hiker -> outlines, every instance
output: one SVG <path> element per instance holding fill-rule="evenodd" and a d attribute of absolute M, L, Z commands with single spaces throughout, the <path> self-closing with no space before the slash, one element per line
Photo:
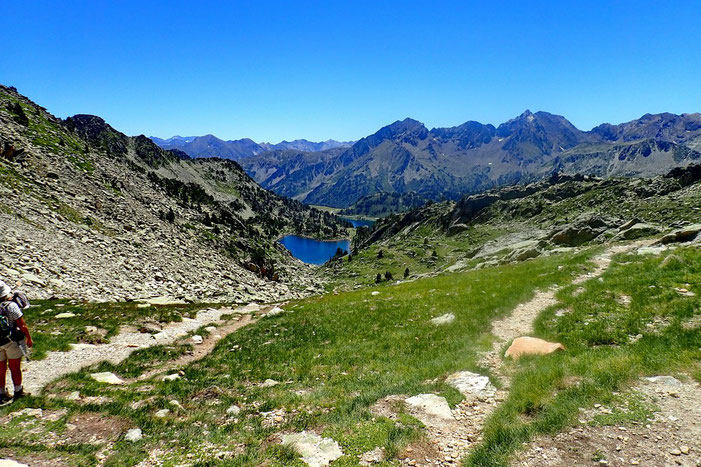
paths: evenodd
<path fill-rule="evenodd" d="M 0 280 L 0 403 L 10 401 L 6 388 L 6 372 L 9 367 L 14 386 L 13 401 L 25 395 L 22 384 L 21 360 L 23 353 L 19 343 L 24 340 L 27 347 L 32 347 L 33 343 L 28 329 L 24 320 L 21 308 L 14 300 L 12 289 Z"/>

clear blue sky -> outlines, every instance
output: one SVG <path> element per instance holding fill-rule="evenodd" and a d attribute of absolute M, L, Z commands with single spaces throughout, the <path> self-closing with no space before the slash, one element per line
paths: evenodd
<path fill-rule="evenodd" d="M 545 2 L 341 1 L 220 2 L 198 1 L 84 1 L 4 0 L 0 5 L 3 41 L 0 59 L 0 83 L 13 86 L 61 118 L 81 112 L 99 115 L 124 133 L 162 136 L 213 134 L 229 140 L 246 136 L 258 141 L 306 138 L 311 140 L 360 138 L 395 120 L 410 117 L 423 121 L 428 127 L 453 126 L 469 120 L 498 124 L 528 109 L 562 114 L 583 130 L 602 122 L 621 123 L 651 112 L 701 112 L 701 4 L 697 1 L 562 1 Z"/>

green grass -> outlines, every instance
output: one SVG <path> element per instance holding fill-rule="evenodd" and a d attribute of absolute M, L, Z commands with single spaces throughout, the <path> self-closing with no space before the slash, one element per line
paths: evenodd
<path fill-rule="evenodd" d="M 34 346 L 32 353 L 32 359 L 43 359 L 48 351 L 69 351 L 71 343 L 84 343 L 97 344 L 106 342 L 119 331 L 121 325 L 132 325 L 137 326 L 148 320 L 152 320 L 165 323 L 181 321 L 183 317 L 194 317 L 198 311 L 208 306 L 204 304 L 167 305 L 154 305 L 144 308 L 140 307 L 136 302 L 110 303 L 92 303 L 67 300 L 34 300 L 30 308 L 25 311 L 25 319 L 33 336 Z M 104 331 L 99 334 L 86 332 L 86 326 L 93 326 Z M 77 316 L 58 320 L 55 316 L 62 313 L 72 313 Z"/>
<path fill-rule="evenodd" d="M 441 382 L 442 378 L 457 370 L 484 371 L 477 368 L 477 352 L 490 346 L 489 323 L 532 296 L 535 289 L 568 282 L 586 268 L 587 252 L 572 256 L 560 256 L 459 274 L 449 274 L 399 285 L 383 285 L 376 288 L 381 294 L 373 296 L 370 289 L 306 299 L 285 306 L 291 313 L 263 319 L 223 339 L 207 358 L 183 368 L 184 377 L 176 381 L 138 380 L 126 386 L 104 386 L 89 379 L 91 371 L 113 371 L 123 377 L 134 377 L 156 361 L 167 360 L 185 349 L 176 347 L 144 349 L 117 367 L 103 363 L 57 381 L 47 388 L 48 394 L 65 394 L 77 390 L 84 396 L 107 397 L 105 404 L 80 406 L 65 400 L 61 402 L 70 412 L 92 410 L 124 418 L 144 430 L 145 440 L 135 444 L 118 442 L 108 465 L 131 465 L 144 457 L 149 450 L 167 445 L 172 465 L 184 459 L 203 465 L 296 465 L 293 454 L 270 438 L 277 433 L 314 429 L 339 441 L 346 454 L 336 465 L 356 465 L 360 453 L 381 445 L 393 457 L 409 442 L 421 435 L 420 424 L 405 414 L 400 424 L 370 414 L 369 407 L 381 398 L 393 394 L 441 393 L 453 404 L 461 400 L 458 393 Z M 170 399 L 177 399 L 185 409 L 161 420 L 153 416 L 158 409 L 168 407 Z M 431 318 L 449 312 L 456 314 L 456 322 L 437 328 L 428 322 Z M 262 412 L 285 409 L 284 421 L 273 426 L 267 424 Z M 243 413 L 235 420 L 225 416 L 226 408 L 232 404 L 240 405 Z M 0 433 L 0 440 L 8 446 L 20 441 L 12 435 Z M 235 453 L 225 459 L 216 460 L 211 452 L 219 450 Z M 271 378 L 281 383 L 268 389 L 255 384 Z M 143 405 L 134 409 L 131 404 L 141 400 Z M 43 404 L 45 400 L 34 399 L 33 404 Z"/>
<path fill-rule="evenodd" d="M 562 342 L 568 351 L 542 358 L 523 359 L 514 364 L 518 367 L 508 399 L 490 417 L 485 427 L 484 442 L 467 461 L 467 465 L 507 465 L 510 455 L 536 434 L 555 433 L 574 423 L 580 407 L 589 407 L 595 403 L 615 405 L 620 402 L 616 393 L 626 388 L 642 375 L 667 374 L 685 371 L 699 378 L 698 370 L 701 359 L 701 326 L 693 324 L 701 302 L 701 251 L 695 248 L 678 249 L 674 254 L 678 259 L 665 261 L 664 257 L 628 255 L 618 258 L 603 276 L 603 280 L 590 280 L 584 286 L 585 292 L 575 294 L 576 286 L 570 286 L 557 295 L 562 304 L 543 313 L 536 324 L 538 334 L 546 339 Z M 633 401 L 628 410 L 613 412 L 610 417 L 596 417 L 595 423 L 620 423 L 645 418 L 651 409 Z M 685 297 L 674 291 L 675 286 L 696 291 L 696 297 Z M 623 294 L 632 298 L 628 307 L 620 298 Z M 560 309 L 571 311 L 559 317 L 554 313 Z"/>
<path fill-rule="evenodd" d="M 697 323 L 701 278 L 701 251 L 690 248 L 675 251 L 676 259 L 633 256 L 617 257 L 602 281 L 592 280 L 578 287 L 568 283 L 589 267 L 586 261 L 592 251 L 541 258 L 527 262 L 434 277 L 396 285 L 385 285 L 296 301 L 283 306 L 289 313 L 263 319 L 223 339 L 206 358 L 182 368 L 181 380 L 135 379 L 148 369 L 174 359 L 191 349 L 186 343 L 140 350 L 120 365 L 99 364 L 51 383 L 44 398 L 28 398 L 22 405 L 67 408 L 66 418 L 80 412 L 96 412 L 126 420 L 144 431 L 145 439 L 135 444 L 118 441 L 106 465 L 134 465 L 154 449 L 164 449 L 165 465 L 176 465 L 186 460 L 196 465 L 302 465 L 297 455 L 277 442 L 279 434 L 310 429 L 339 441 L 345 455 L 333 465 L 357 465 L 358 456 L 379 446 L 388 453 L 388 466 L 407 444 L 423 436 L 422 424 L 400 411 L 398 422 L 371 415 L 369 408 L 382 397 L 395 394 L 440 393 L 454 406 L 461 396 L 441 381 L 454 370 L 486 371 L 477 367 L 478 353 L 491 347 L 490 322 L 509 313 L 516 305 L 530 299 L 536 289 L 560 284 L 559 305 L 545 311 L 536 322 L 537 335 L 566 344 L 566 352 L 507 363 L 515 367 L 509 396 L 487 421 L 483 441 L 465 462 L 469 465 L 506 465 L 514 451 L 537 434 L 555 433 L 575 423 L 581 409 L 600 403 L 612 408 L 611 413 L 596 414 L 591 425 L 642 423 L 657 409 L 627 387 L 641 375 L 689 372 L 699 377 L 701 337 Z M 61 424 L 37 428 L 37 439 L 23 437 L 19 429 L 0 430 L 0 447 L 23 453 L 36 448 L 42 436 L 61 431 Z M 119 315 L 115 321 L 138 320 L 139 314 L 158 310 L 130 308 L 134 304 L 118 304 L 112 309 L 81 309 L 81 319 L 105 320 L 107 315 Z M 90 446 L 76 446 L 71 454 L 53 447 L 45 455 L 75 459 L 75 465 L 94 465 Z M 124 386 L 105 386 L 90 379 L 90 372 L 111 371 L 132 382 Z M 85 397 L 103 397 L 103 401 L 82 405 L 60 398 L 75 390 Z M 430 318 L 449 312 L 456 314 L 456 321 L 442 328 L 429 325 Z M 232 403 L 241 407 L 241 414 L 234 419 L 224 413 Z M 687 298 L 675 292 L 675 286 L 694 290 L 698 296 Z M 50 315 L 49 304 L 41 304 L 32 313 Z M 258 383 L 273 378 L 281 383 L 264 389 Z M 282 421 L 272 422 L 264 412 L 282 413 Z M 164 419 L 153 416 L 161 408 L 172 409 Z M 172 408 L 173 398 L 183 405 L 182 410 Z M 168 320 L 176 310 L 162 309 Z M 632 297 L 628 306 L 621 296 Z M 0 418 L 11 409 L 1 408 Z M 559 317 L 557 310 L 569 310 Z"/>
<path fill-rule="evenodd" d="M 379 272 L 384 280 L 385 272 L 390 271 L 394 280 L 404 280 L 405 269 L 409 269 L 410 277 L 443 270 L 476 249 L 480 245 L 504 233 L 504 229 L 487 226 L 476 227 L 466 234 L 447 237 L 439 233 L 439 228 L 435 226 L 425 225 L 403 237 L 394 238 L 390 241 L 372 245 L 362 250 L 349 261 L 346 256 L 342 268 L 331 266 L 334 280 L 328 287 L 348 290 L 357 285 L 373 285 Z M 328 275 L 329 266 L 320 269 L 321 274 Z M 466 262 L 467 266 L 477 262 L 473 260 Z M 377 258 L 381 250 L 384 257 Z M 432 256 L 435 250 L 437 256 Z"/>

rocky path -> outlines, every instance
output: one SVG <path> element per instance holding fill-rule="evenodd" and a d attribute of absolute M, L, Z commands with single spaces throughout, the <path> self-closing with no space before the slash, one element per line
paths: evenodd
<path fill-rule="evenodd" d="M 525 450 L 516 455 L 513 465 L 520 466 L 605 465 L 621 467 L 633 465 L 648 466 L 701 466 L 701 386 L 690 378 L 684 381 L 668 376 L 642 378 L 640 383 L 627 392 L 625 396 L 642 398 L 646 403 L 658 407 L 659 411 L 645 422 L 637 422 L 623 426 L 587 426 L 597 415 L 610 414 L 615 407 L 598 406 L 582 412 L 579 424 L 559 434 L 539 437 Z"/>
<path fill-rule="evenodd" d="M 111 338 L 111 343 L 98 345 L 82 344 L 75 344 L 72 350 L 65 352 L 51 351 L 44 359 L 23 363 L 25 390 L 35 394 L 40 393 L 44 386 L 56 379 L 102 361 L 118 364 L 136 350 L 151 347 L 157 345 L 167 345 L 207 324 L 218 323 L 222 321 L 222 316 L 232 314 L 249 314 L 261 309 L 260 305 L 250 304 L 243 307 L 234 309 L 230 308 L 210 309 L 200 311 L 194 319 L 184 318 L 182 322 L 168 324 L 158 334 L 152 334 L 126 330 Z"/>

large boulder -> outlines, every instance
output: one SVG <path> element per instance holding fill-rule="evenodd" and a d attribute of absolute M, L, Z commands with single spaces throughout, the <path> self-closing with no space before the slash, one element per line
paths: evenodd
<path fill-rule="evenodd" d="M 650 224 L 639 222 L 621 231 L 619 235 L 623 238 L 629 240 L 636 239 L 649 236 L 654 235 L 660 232 L 662 230 L 658 227 Z"/>
<path fill-rule="evenodd" d="M 579 246 L 598 237 L 606 229 L 595 228 L 588 226 L 581 226 L 569 225 L 564 228 L 555 232 L 551 235 L 550 240 L 553 244 L 557 245 L 574 247 Z"/>
<path fill-rule="evenodd" d="M 559 350 L 565 350 L 565 347 L 560 343 L 549 342 L 542 339 L 527 336 L 521 337 L 515 339 L 504 355 L 516 359 L 524 355 L 544 355 L 552 353 Z"/>
<path fill-rule="evenodd" d="M 701 224 L 694 224 L 687 226 L 683 227 L 663 236 L 657 243 L 662 244 L 674 243 L 683 242 L 689 242 L 701 237 L 699 234 L 701 233 Z"/>

